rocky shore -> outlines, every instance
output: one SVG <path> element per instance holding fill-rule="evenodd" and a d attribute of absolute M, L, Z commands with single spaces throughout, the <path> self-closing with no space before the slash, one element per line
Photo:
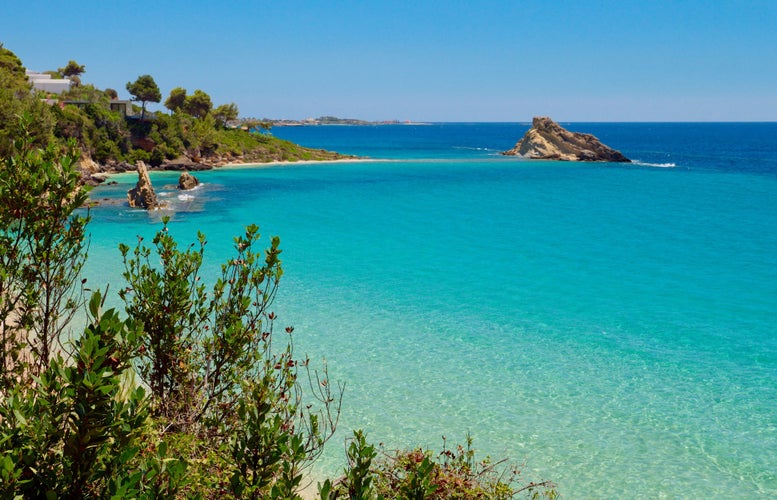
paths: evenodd
<path fill-rule="evenodd" d="M 259 153 L 254 154 L 250 153 L 242 155 L 227 154 L 221 155 L 210 155 L 206 157 L 193 158 L 182 156 L 172 160 L 166 160 L 157 166 L 147 165 L 149 171 L 183 171 L 187 172 L 209 170 L 227 165 L 242 164 L 257 164 L 284 161 L 294 162 L 307 160 L 318 161 L 326 161 L 350 159 L 357 159 L 357 157 L 324 150 L 308 150 L 310 158 L 300 159 L 294 158 L 290 159 L 280 155 L 270 155 Z M 84 184 L 91 186 L 96 186 L 106 181 L 111 174 L 138 171 L 138 166 L 122 161 L 110 161 L 103 163 L 98 163 L 90 158 L 81 158 L 80 163 L 81 179 Z"/>

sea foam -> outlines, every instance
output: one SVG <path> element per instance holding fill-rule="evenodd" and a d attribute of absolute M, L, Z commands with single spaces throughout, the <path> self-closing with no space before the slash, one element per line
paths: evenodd
<path fill-rule="evenodd" d="M 677 166 L 676 163 L 669 162 L 667 163 L 656 163 L 644 162 L 637 160 L 632 162 L 635 165 L 650 167 L 657 168 L 673 168 Z"/>

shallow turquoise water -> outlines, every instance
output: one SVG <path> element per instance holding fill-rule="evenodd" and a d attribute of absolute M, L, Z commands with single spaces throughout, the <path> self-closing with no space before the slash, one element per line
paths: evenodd
<path fill-rule="evenodd" d="M 371 440 L 393 447 L 440 446 L 442 435 L 460 441 L 469 430 L 483 453 L 526 461 L 526 475 L 555 481 L 566 497 L 748 497 L 777 495 L 777 209 L 777 178 L 767 167 L 777 162 L 773 144 L 760 144 L 709 159 L 708 136 L 687 123 L 687 142 L 657 143 L 653 135 L 621 125 L 596 125 L 624 145 L 623 152 L 653 165 L 674 164 L 674 169 L 641 165 L 594 165 L 530 162 L 492 155 L 515 129 L 495 124 L 461 126 L 336 128 L 276 131 L 308 145 L 394 159 L 390 161 L 224 169 L 197 174 L 204 183 L 188 200 L 165 188 L 176 209 L 172 228 L 181 241 L 192 241 L 197 228 L 208 234 L 211 270 L 228 255 L 231 238 L 247 223 L 258 222 L 265 236 L 280 234 L 286 273 L 275 308 L 283 323 L 295 325 L 298 350 L 325 359 L 333 377 L 348 384 L 340 427 L 317 470 L 334 474 L 342 465 L 342 439 L 354 428 L 364 428 Z M 88 275 L 91 283 L 120 283 L 121 266 L 116 245 L 159 228 L 158 216 L 120 206 L 95 209 Z M 118 176 L 121 185 L 97 188 L 94 198 L 122 196 L 133 176 Z M 175 173 L 157 173 L 151 178 L 157 186 L 175 183 Z M 734 168 L 725 166 L 731 157 L 743 157 Z"/>

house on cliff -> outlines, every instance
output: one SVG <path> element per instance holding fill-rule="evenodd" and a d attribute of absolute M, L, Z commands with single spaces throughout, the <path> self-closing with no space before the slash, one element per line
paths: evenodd
<path fill-rule="evenodd" d="M 35 72 L 27 70 L 26 75 L 33 88 L 45 92 L 58 95 L 70 89 L 71 85 L 71 80 L 67 79 L 53 79 L 50 74 Z"/>

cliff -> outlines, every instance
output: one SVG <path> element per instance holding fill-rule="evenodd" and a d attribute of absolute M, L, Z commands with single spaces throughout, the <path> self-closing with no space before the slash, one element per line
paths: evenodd
<path fill-rule="evenodd" d="M 593 135 L 568 131 L 547 117 L 534 117 L 532 127 L 516 145 L 513 149 L 503 152 L 502 155 L 517 156 L 532 159 L 571 161 L 631 162 L 631 161 L 619 152 L 603 144 Z"/>

